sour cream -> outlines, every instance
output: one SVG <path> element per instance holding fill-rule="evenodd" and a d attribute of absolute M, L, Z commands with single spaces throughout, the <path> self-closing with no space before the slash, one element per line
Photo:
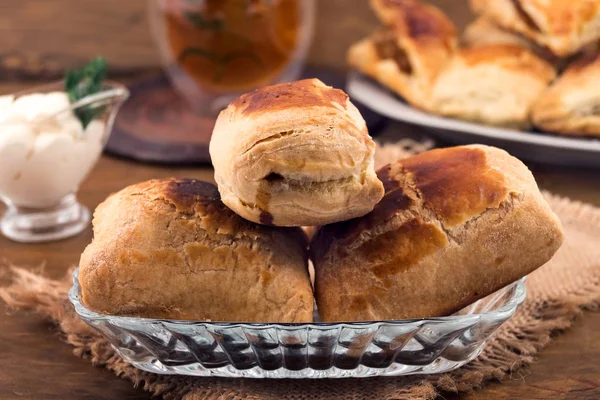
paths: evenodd
<path fill-rule="evenodd" d="M 0 96 L 0 198 L 17 206 L 33 208 L 45 208 L 57 205 L 64 196 L 77 191 L 79 185 L 96 163 L 103 149 L 105 133 L 105 123 L 99 120 L 92 121 L 84 130 L 81 123 L 69 108 L 70 104 L 67 94 L 63 92 L 53 92 L 27 95 L 16 98 L 12 96 Z"/>

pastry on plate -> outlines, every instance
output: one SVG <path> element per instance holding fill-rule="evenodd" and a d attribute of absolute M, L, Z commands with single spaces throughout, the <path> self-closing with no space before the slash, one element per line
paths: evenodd
<path fill-rule="evenodd" d="M 513 32 L 503 29 L 485 17 L 480 17 L 466 26 L 461 39 L 462 44 L 467 47 L 471 47 L 480 45 L 501 44 L 515 45 L 531 49 L 533 43 Z"/>
<path fill-rule="evenodd" d="M 521 47 L 512 45 L 481 45 L 475 47 L 460 49 L 448 67 L 440 74 L 432 91 L 431 106 L 433 112 L 441 115 L 499 126 L 515 128 L 527 128 L 529 124 L 529 114 L 532 106 L 549 83 L 555 76 L 555 71 L 552 66 L 531 52 Z"/>
<path fill-rule="evenodd" d="M 254 322 L 311 322 L 314 300 L 307 267 L 307 240 L 300 228 L 278 228 L 261 226 L 242 219 L 221 203 L 217 188 L 212 184 L 189 179 L 171 179 L 149 181 L 130 186 L 110 196 L 96 208 L 93 221 L 94 239 L 81 255 L 79 277 L 83 303 L 90 309 L 100 313 L 124 316 L 182 320 Z"/>
<path fill-rule="evenodd" d="M 542 196 L 531 173 L 523 163 L 502 150 L 487 146 L 471 145 L 430 151 L 391 164 L 377 171 L 386 188 L 385 196 L 372 212 L 361 218 L 321 227 L 311 241 L 311 256 L 316 271 L 315 285 L 316 301 L 322 320 L 327 322 L 340 321 L 387 320 L 433 317 L 449 315 L 528 274 L 548 261 L 561 245 L 563 237 L 561 224 Z"/>
<path fill-rule="evenodd" d="M 515 32 L 509 31 L 500 27 L 484 17 L 479 17 L 465 28 L 462 37 L 462 42 L 465 46 L 472 47 L 480 45 L 499 44 L 506 44 L 519 46 L 529 50 L 553 65 L 556 70 L 562 70 L 574 59 L 584 55 L 596 54 L 600 48 L 600 41 L 595 41 L 588 44 L 577 52 L 567 57 L 561 57 L 556 55 L 546 47 L 537 44 Z"/>
<path fill-rule="evenodd" d="M 310 79 L 266 87 L 241 96 L 219 114 L 210 143 L 210 153 L 215 172 L 215 178 L 224 203 L 242 217 L 258 223 L 280 226 L 310 226 L 326 224 L 361 216 L 371 211 L 383 194 L 383 186 L 376 176 L 373 164 L 375 144 L 368 134 L 365 121 L 344 92 L 327 86 L 317 79 Z"/>
<path fill-rule="evenodd" d="M 440 71 L 450 59 L 457 46 L 456 30 L 454 25 L 443 12 L 431 5 L 412 0 L 374 0 L 370 3 L 385 27 L 355 44 L 348 51 L 347 58 L 350 65 L 381 83 L 415 106 L 421 108 L 427 109 L 430 89 Z"/>
<path fill-rule="evenodd" d="M 574 135 L 600 136 L 600 53 L 593 56 L 584 57 L 571 64 L 543 93 L 533 108 L 532 117 L 535 126 L 542 130 L 561 134 Z"/>
<path fill-rule="evenodd" d="M 563 57 L 577 52 L 585 46 L 600 39 L 600 0 L 470 0 L 471 7 L 478 14 L 484 16 L 505 29 L 515 32 Z"/>
<path fill-rule="evenodd" d="M 462 43 L 467 47 L 472 47 L 482 45 L 492 45 L 501 44 L 518 46 L 529 50 L 554 65 L 560 62 L 560 58 L 555 55 L 548 49 L 538 45 L 519 34 L 506 30 L 495 24 L 485 17 L 479 17 L 465 28 L 462 37 Z"/>

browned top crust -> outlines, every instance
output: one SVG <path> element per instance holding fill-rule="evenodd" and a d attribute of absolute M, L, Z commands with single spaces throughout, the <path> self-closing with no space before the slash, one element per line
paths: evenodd
<path fill-rule="evenodd" d="M 379 170 L 378 176 L 385 186 L 385 196 L 372 212 L 360 218 L 321 227 L 311 240 L 310 250 L 315 269 L 315 287 L 317 304 L 323 321 L 357 321 L 431 317 L 450 314 L 520 278 L 548 261 L 562 243 L 562 229 L 558 220 L 542 197 L 532 175 L 523 163 L 499 149 L 478 144 L 430 151 L 391 164 Z"/>
<path fill-rule="evenodd" d="M 522 47 L 509 44 L 491 44 L 487 45 L 461 49 L 458 55 L 468 66 L 490 63 L 502 68 L 529 74 L 548 80 L 552 79 L 555 74 L 554 69 L 546 62 L 527 49 Z"/>
<path fill-rule="evenodd" d="M 256 225 L 238 216 L 221 202 L 217 188 L 212 184 L 191 179 L 170 178 L 149 181 L 130 186 L 112 195 L 97 207 L 94 216 L 94 240 L 83 252 L 80 264 L 80 279 L 83 303 L 94 311 L 110 314 L 159 318 L 224 321 L 282 322 L 304 322 L 312 320 L 313 297 L 307 270 L 307 237 L 299 228 L 275 228 Z"/>
<path fill-rule="evenodd" d="M 533 108 L 531 117 L 535 125 L 542 130 L 561 134 L 574 135 L 600 136 L 600 96 L 596 83 L 600 81 L 600 54 L 588 54 L 578 58 L 568 66 L 565 70 L 543 93 L 539 98 Z"/>
<path fill-rule="evenodd" d="M 485 151 L 477 148 L 456 147 L 450 149 L 426 152 L 407 159 L 400 163 L 405 173 L 411 174 L 415 183 L 415 190 L 419 192 L 426 207 L 430 208 L 444 225 L 450 227 L 458 225 L 490 208 L 497 208 L 507 197 L 509 192 L 502 173 L 488 167 Z"/>
<path fill-rule="evenodd" d="M 353 241 L 362 239 L 361 234 L 383 224 L 398 213 L 415 208 L 419 202 L 447 227 L 456 226 L 490 208 L 497 208 L 507 197 L 509 193 L 504 177 L 499 171 L 489 168 L 484 150 L 474 147 L 455 147 L 447 149 L 435 149 L 388 165 L 377 171 L 378 178 L 384 183 L 385 195 L 372 212 L 363 217 L 323 227 L 319 232 L 320 239 L 327 242 L 341 241 L 345 244 L 339 247 L 354 247 Z M 319 249 L 326 252 L 328 245 Z"/>
<path fill-rule="evenodd" d="M 372 0 L 371 4 L 381 21 L 399 35 L 417 40 L 426 40 L 430 38 L 437 40 L 443 39 L 447 41 L 448 48 L 452 48 L 456 37 L 456 28 L 450 19 L 439 9 L 431 5 L 414 0 Z"/>
<path fill-rule="evenodd" d="M 341 107 L 345 108 L 348 100 L 348 95 L 341 90 L 330 87 L 325 85 L 318 80 L 313 78 L 287 83 L 264 87 L 242 95 L 229 106 L 237 109 L 237 111 L 247 115 L 259 113 L 270 112 L 292 108 L 300 108 L 316 106 L 327 107 L 334 107 L 334 103 Z"/>
<path fill-rule="evenodd" d="M 483 15 L 504 28 L 518 33 L 539 44 L 549 48 L 555 55 L 566 56 L 574 53 L 600 37 L 600 0 L 595 0 L 471 0 L 471 6 L 476 13 Z"/>

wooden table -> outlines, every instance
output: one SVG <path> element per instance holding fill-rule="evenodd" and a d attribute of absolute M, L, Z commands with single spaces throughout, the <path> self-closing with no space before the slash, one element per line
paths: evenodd
<path fill-rule="evenodd" d="M 0 313 L 0 399 L 80 399 L 93 397 L 98 399 L 131 398 L 149 398 L 148 394 L 132 388 L 131 384 L 72 355 L 70 347 L 60 341 L 55 328 L 37 316 L 19 312 L 12 315 Z M 600 313 L 590 313 L 576 323 L 575 328 L 561 336 L 541 353 L 539 360 L 530 368 L 516 373 L 506 384 L 490 384 L 484 390 L 459 398 L 470 399 L 541 399 L 545 398 L 600 399 Z M 189 177 L 212 181 L 212 172 L 209 167 L 189 168 L 172 168 L 144 165 L 104 156 L 81 188 L 79 195 L 80 201 L 92 209 L 110 193 L 130 184 L 148 179 L 172 176 Z M 36 266 L 44 262 L 47 275 L 57 278 L 62 276 L 68 267 L 78 262 L 79 254 L 92 238 L 91 228 L 77 237 L 53 243 L 32 245 L 15 243 L 0 236 L 0 258 L 6 258 L 19 265 Z M 600 205 L 600 171 L 576 170 L 535 165 L 533 169 L 541 185 L 557 193 Z M 417 135 L 419 130 L 401 125 L 392 125 L 384 135 L 390 139 L 408 130 Z"/>
<path fill-rule="evenodd" d="M 13 83 L 15 79 L 26 80 L 31 86 L 41 78 L 54 79 L 61 76 L 65 67 L 80 64 L 99 54 L 106 56 L 115 78 L 136 77 L 149 70 L 156 70 L 159 60 L 148 30 L 145 7 L 148 0 L 42 0 L 12 1 L 4 0 L 0 10 L 0 93 L 12 92 L 22 87 L 23 83 Z M 3 313 L 4 306 L 0 304 L 0 399 L 140 399 L 151 397 L 139 389 L 133 389 L 129 383 L 72 355 L 70 347 L 60 341 L 55 328 L 37 316 L 20 312 L 10 315 Z M 539 361 L 530 368 L 515 374 L 506 384 L 489 384 L 484 390 L 459 398 L 470 399 L 536 399 L 555 398 L 600 399 L 600 313 L 587 313 L 572 330 L 562 335 L 540 354 Z M 372 31 L 377 23 L 365 0 L 320 0 L 318 6 L 316 37 L 309 56 L 311 63 L 340 69 L 345 66 L 345 51 L 348 45 Z M 175 176 L 212 180 L 212 172 L 207 168 L 170 168 L 142 165 L 104 156 L 81 189 L 78 198 L 92 209 L 110 193 L 132 183 L 152 178 Z M 21 265 L 36 266 L 44 262 L 47 275 L 57 278 L 63 275 L 67 267 L 78 262 L 80 252 L 91 239 L 91 228 L 75 238 L 49 244 L 29 245 L 14 243 L 0 236 L 0 257 Z M 600 206 L 600 172 L 531 165 L 542 188 Z M 460 27 L 471 18 L 465 1 L 430 0 L 443 8 Z M 390 139 L 408 130 L 418 135 L 420 131 L 401 125 L 393 125 L 385 134 Z"/>

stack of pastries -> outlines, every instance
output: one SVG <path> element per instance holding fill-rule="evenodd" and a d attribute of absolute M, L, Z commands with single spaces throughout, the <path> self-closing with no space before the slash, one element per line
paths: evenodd
<path fill-rule="evenodd" d="M 348 60 L 351 65 L 392 90 L 416 107 L 435 114 L 498 126 L 520 129 L 536 128 L 542 131 L 568 135 L 600 136 L 600 0 L 470 0 L 471 7 L 478 17 L 465 31 L 459 45 L 455 26 L 438 8 L 417 0 L 369 0 L 383 27 L 370 36 L 356 43 L 348 50 Z"/>
<path fill-rule="evenodd" d="M 190 179 L 161 179 L 135 184 L 108 197 L 94 212 L 94 237 L 81 256 L 79 279 L 83 304 L 95 312 L 126 316 L 211 321 L 300 323 L 313 321 L 315 300 L 322 321 L 394 320 L 448 315 L 522 277 L 547 262 L 562 244 L 562 229 L 525 165 L 499 148 L 475 145 L 433 150 L 374 169 L 374 145 L 362 117 L 343 91 L 329 87 L 314 79 L 262 88 L 236 99 L 219 115 L 210 145 L 217 185 Z M 309 258 L 315 264 L 314 287 L 309 276 Z M 310 239 L 300 227 L 316 225 Z"/>

